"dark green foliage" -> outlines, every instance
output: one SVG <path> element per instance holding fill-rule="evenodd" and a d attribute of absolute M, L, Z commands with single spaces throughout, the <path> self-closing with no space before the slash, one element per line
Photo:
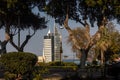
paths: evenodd
<path fill-rule="evenodd" d="M 64 66 L 64 63 L 62 62 L 57 61 L 55 62 L 49 62 L 49 66 Z"/>
<path fill-rule="evenodd" d="M 11 52 L 6 54 L 5 54 L 1 56 L 0 60 L 0 64 L 1 62 L 2 64 L 5 68 L 5 72 L 6 71 L 10 73 L 17 74 L 18 75 L 19 74 L 24 75 L 32 72 L 35 65 L 37 61 L 37 56 L 31 53 L 23 52 L 25 53 L 21 52 Z"/>
<path fill-rule="evenodd" d="M 102 24 L 103 17 L 105 17 L 109 20 L 117 19 L 118 23 L 120 22 L 120 1 L 118 0 L 48 0 L 48 3 L 45 9 L 47 11 L 47 15 L 48 14 L 55 18 L 58 23 L 63 24 L 63 22 L 65 18 L 66 13 L 68 12 L 69 18 L 76 21 L 81 23 L 82 25 L 85 19 L 86 21 L 86 19 L 89 20 L 90 24 L 91 22 L 91 27 L 92 25 L 93 27 L 96 20 L 98 25 Z"/>
<path fill-rule="evenodd" d="M 79 0 L 80 4 L 79 2 L 79 8 L 78 6 L 79 12 L 80 12 L 82 17 L 84 18 L 82 19 L 89 19 L 91 24 L 92 24 L 93 27 L 94 22 L 97 21 L 98 23 L 99 26 L 102 22 L 100 22 L 104 19 L 102 18 L 105 17 L 109 20 L 117 19 L 119 23 L 120 17 L 120 13 L 119 15 L 120 10 L 119 5 L 120 5 L 120 1 L 118 0 Z"/>
<path fill-rule="evenodd" d="M 78 67 L 77 64 L 70 62 L 62 62 L 56 61 L 58 62 L 52 62 L 48 63 L 50 69 L 54 69 L 65 70 L 77 70 Z"/>
<path fill-rule="evenodd" d="M 48 73 L 48 67 L 49 67 L 47 63 L 39 63 L 37 64 L 39 65 L 35 66 L 34 71 L 34 73 L 39 74 L 43 74 Z"/>
<path fill-rule="evenodd" d="M 53 69 L 62 70 L 70 70 L 68 69 L 73 70 L 77 70 L 78 66 L 77 64 L 70 62 L 62 62 L 56 61 L 58 62 L 54 62 L 44 63 L 39 63 L 38 66 L 39 72 L 42 74 L 47 72 L 48 74 L 49 72 L 49 70 L 51 69 L 55 70 Z"/>
<path fill-rule="evenodd" d="M 45 19 L 44 17 L 40 17 L 40 15 L 34 14 L 32 11 L 33 8 L 37 6 L 39 6 L 40 9 L 38 10 L 42 10 L 43 6 L 45 5 L 45 1 L 44 0 L 40 1 L 42 0 L 26 0 L 28 1 L 20 0 L 0 0 L 0 17 L 1 27 L 5 27 L 3 26 L 4 24 L 6 28 L 7 27 L 9 26 L 10 27 L 11 25 L 11 28 L 15 28 L 19 26 L 17 26 L 18 24 L 18 18 L 20 18 L 20 28 L 23 29 L 31 27 L 36 30 L 37 29 L 46 28 L 46 27 L 45 23 L 46 25 Z"/>
<path fill-rule="evenodd" d="M 45 11 L 47 11 L 47 14 L 50 15 L 56 19 L 56 22 L 60 23 L 62 25 L 64 21 L 66 13 L 67 13 L 67 9 L 69 9 L 68 12 L 70 16 L 71 19 L 76 19 L 77 21 L 78 18 L 76 4 L 77 6 L 76 0 L 69 0 L 71 1 L 67 0 L 48 0 L 48 3 L 45 8 Z"/>
<path fill-rule="evenodd" d="M 17 75 L 13 73 L 7 72 L 4 73 L 4 78 L 7 80 L 14 80 L 15 78 L 16 76 L 17 78 Z"/>
<path fill-rule="evenodd" d="M 21 0 L 0 0 L 0 28 L 6 29 L 5 30 L 6 33 L 9 37 L 10 38 L 6 39 L 8 42 L 9 40 L 13 47 L 14 47 L 19 51 L 23 52 L 24 50 L 24 48 L 30 39 L 35 33 L 38 30 L 43 29 L 47 27 L 46 25 L 47 21 L 46 22 L 45 17 L 41 17 L 40 12 L 33 10 L 34 8 L 38 8 L 39 6 L 39 10 L 42 11 L 43 11 L 43 7 L 45 6 L 45 0 L 25 0 L 27 1 Z M 29 32 L 26 36 L 26 38 L 23 42 L 22 45 L 20 42 L 20 32 L 21 30 L 25 30 L 25 29 L 29 30 Z M 16 45 L 13 38 L 17 33 L 19 34 L 18 39 L 18 44 L 21 44 L 21 45 Z M 31 28 L 33 33 L 32 35 L 31 33 Z M 7 45 L 6 43 L 5 47 Z M 34 11 L 36 12 L 33 12 Z"/>
<path fill-rule="evenodd" d="M 61 62 L 57 61 L 55 62 L 51 62 L 50 61 L 49 66 L 77 66 L 77 64 L 70 62 Z"/>

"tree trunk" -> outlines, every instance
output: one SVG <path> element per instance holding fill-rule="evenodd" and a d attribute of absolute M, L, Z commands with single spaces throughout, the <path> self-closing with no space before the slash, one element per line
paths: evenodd
<path fill-rule="evenodd" d="M 104 64 L 104 53 L 101 49 L 101 66 L 105 65 Z"/>
<path fill-rule="evenodd" d="M 1 44 L 0 54 L 2 54 L 7 53 L 6 48 L 6 44 L 7 46 L 8 41 L 4 40 L 3 42 L 0 42 Z"/>
<path fill-rule="evenodd" d="M 80 68 L 85 68 L 85 66 L 87 58 L 87 54 L 88 54 L 86 50 L 85 49 L 81 49 L 81 54 L 82 52 L 80 60 Z"/>
<path fill-rule="evenodd" d="M 0 41 L 1 49 L 0 50 L 0 54 L 7 53 L 6 46 L 9 40 L 10 40 L 9 29 L 9 25 L 7 23 L 5 31 L 5 40 L 4 41 Z"/>
<path fill-rule="evenodd" d="M 18 52 L 24 52 L 23 48 L 25 47 L 18 49 Z"/>

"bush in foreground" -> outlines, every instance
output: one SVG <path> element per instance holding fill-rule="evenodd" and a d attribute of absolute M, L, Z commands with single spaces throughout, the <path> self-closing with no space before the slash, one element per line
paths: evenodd
<path fill-rule="evenodd" d="M 29 79 L 30 80 L 30 79 L 32 76 L 32 74 L 31 74 L 37 61 L 37 56 L 31 53 L 25 52 L 12 52 L 5 54 L 1 55 L 0 62 L 5 68 L 5 78 L 10 79 L 8 80 L 19 79 L 17 78 L 22 79 Z"/>

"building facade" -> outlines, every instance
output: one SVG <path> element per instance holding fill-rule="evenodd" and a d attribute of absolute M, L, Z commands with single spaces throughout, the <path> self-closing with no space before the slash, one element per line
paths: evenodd
<path fill-rule="evenodd" d="M 44 40 L 43 44 L 44 42 L 43 46 L 44 44 L 43 53 L 44 58 L 45 56 L 45 60 L 46 64 L 48 62 L 54 61 L 54 35 L 52 33 L 48 32 L 48 33 L 45 37 L 44 35 Z"/>
<path fill-rule="evenodd" d="M 57 29 L 55 25 L 54 32 L 54 60 L 57 61 L 61 61 L 61 57 L 62 53 L 61 50 L 62 52 L 62 44 L 61 35 L 59 34 Z"/>
<path fill-rule="evenodd" d="M 43 41 L 44 45 L 43 43 L 44 46 L 43 51 L 43 55 L 45 58 L 45 62 L 47 63 L 48 62 L 57 61 L 61 61 L 62 59 L 61 60 L 62 50 L 62 46 L 61 35 L 59 34 L 57 29 L 55 25 L 54 32 L 55 33 L 51 33 L 50 30 L 48 32 L 46 36 L 44 36 L 44 43 Z"/>
<path fill-rule="evenodd" d="M 38 64 L 40 62 L 44 62 L 44 59 L 46 59 L 42 56 L 38 56 Z"/>

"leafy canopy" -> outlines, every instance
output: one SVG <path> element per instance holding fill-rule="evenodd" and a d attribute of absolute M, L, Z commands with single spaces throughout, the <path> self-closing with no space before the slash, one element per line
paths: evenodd
<path fill-rule="evenodd" d="M 118 24 L 120 21 L 120 1 L 118 0 L 69 0 L 71 1 L 67 0 L 47 0 L 47 4 L 46 5 L 45 10 L 47 13 L 48 14 L 55 18 L 58 23 L 63 24 L 63 22 L 65 18 L 66 13 L 68 13 L 70 19 L 74 20 L 83 24 L 83 21 L 87 19 L 89 20 L 93 27 L 96 20 L 99 26 L 102 22 L 100 22 L 104 19 L 102 18 L 105 17 L 109 20 L 117 19 Z"/>
<path fill-rule="evenodd" d="M 36 30 L 37 29 L 45 28 L 46 27 L 45 23 L 46 25 L 45 19 L 44 17 L 40 17 L 40 15 L 34 14 L 32 11 L 33 8 L 38 6 L 40 11 L 41 9 L 42 11 L 42 8 L 45 3 L 45 1 L 43 0 L 26 0 L 28 1 L 20 0 L 0 0 L 0 24 L 1 28 L 5 26 L 6 27 L 10 26 L 14 28 L 19 27 L 17 26 L 18 24 L 18 19 L 20 19 L 20 23 L 19 25 L 21 29 L 23 29 L 31 27 L 31 28 Z"/>

